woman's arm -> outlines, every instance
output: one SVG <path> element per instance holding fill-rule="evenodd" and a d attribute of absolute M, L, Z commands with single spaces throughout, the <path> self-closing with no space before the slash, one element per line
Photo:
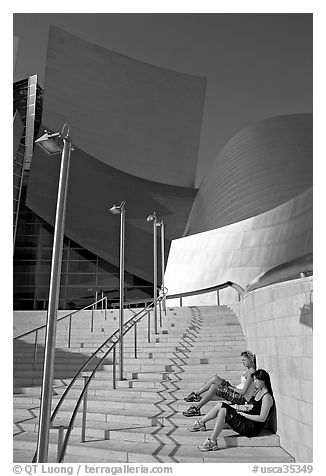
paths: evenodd
<path fill-rule="evenodd" d="M 240 415 L 250 420 L 258 422 L 265 422 L 268 416 L 270 410 L 273 404 L 273 399 L 271 395 L 269 394 L 265 394 L 262 398 L 262 402 L 261 411 L 259 415 L 253 415 L 243 412 L 238 412 Z"/>
<path fill-rule="evenodd" d="M 238 393 L 241 395 L 245 395 L 249 387 L 252 383 L 252 375 L 254 372 L 254 370 L 250 369 L 249 368 L 248 373 L 244 386 L 242 389 L 238 389 L 236 388 L 237 393 Z"/>

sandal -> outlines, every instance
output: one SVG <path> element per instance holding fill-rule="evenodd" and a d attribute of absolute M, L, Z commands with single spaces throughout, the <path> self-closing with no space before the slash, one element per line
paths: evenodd
<path fill-rule="evenodd" d="M 191 392 L 188 396 L 183 399 L 187 402 L 198 402 L 203 398 L 195 392 Z"/>
<path fill-rule="evenodd" d="M 184 412 L 183 413 L 184 416 L 189 417 L 197 416 L 201 416 L 200 409 L 194 406 L 191 406 Z"/>

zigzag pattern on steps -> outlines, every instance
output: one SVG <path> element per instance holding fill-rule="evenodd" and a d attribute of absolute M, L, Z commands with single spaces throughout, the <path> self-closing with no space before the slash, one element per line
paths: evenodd
<path fill-rule="evenodd" d="M 242 330 L 234 313 L 227 306 L 211 307 L 168 309 L 167 316 L 163 316 L 163 326 L 154 342 L 147 343 L 147 322 L 140 323 L 138 329 L 138 359 L 133 358 L 133 337 L 126 335 L 124 342 L 124 365 L 127 381 L 118 381 L 116 390 L 112 390 L 112 364 L 108 361 L 96 375 L 89 387 L 86 442 L 80 444 L 81 412 L 77 416 L 64 462 L 96 462 L 100 463 L 123 462 L 163 463 L 194 462 L 289 462 L 294 460 L 280 447 L 278 435 L 264 434 L 255 438 L 241 437 L 226 427 L 219 438 L 220 451 L 201 454 L 197 447 L 211 432 L 190 433 L 187 429 L 197 418 L 185 418 L 181 413 L 190 405 L 182 400 L 192 390 L 196 388 L 215 372 L 236 384 L 241 374 L 240 352 L 246 348 Z M 14 400 L 14 462 L 30 462 L 35 452 L 37 436 L 40 387 L 26 384 L 26 380 L 19 382 Z M 74 373 L 69 376 L 69 365 L 74 363 L 67 358 L 67 349 L 58 352 L 65 364 L 64 378 L 60 379 L 60 367 L 56 367 L 58 372 L 53 400 L 54 407 Z M 66 423 L 78 393 L 76 388 L 60 410 L 56 423 Z M 17 348 L 15 358 L 18 368 L 35 383 L 40 369 L 30 372 L 31 359 L 26 359 L 25 370 Z M 100 323 L 97 334 L 90 339 L 86 329 L 78 338 L 80 343 L 104 341 Z M 49 453 L 49 461 L 56 461 L 57 433 L 51 430 Z M 216 402 L 210 402 L 202 410 L 208 410 Z M 81 388 L 83 382 L 81 378 L 76 384 Z M 79 349 L 81 354 L 86 351 L 84 346 Z M 207 427 L 212 430 L 214 421 Z M 77 353 L 75 346 L 72 353 Z M 26 356 L 27 349 L 23 347 Z"/>

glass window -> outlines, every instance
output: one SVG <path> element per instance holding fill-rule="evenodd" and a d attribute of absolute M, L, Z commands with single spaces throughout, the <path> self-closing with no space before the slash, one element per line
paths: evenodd
<path fill-rule="evenodd" d="M 26 109 L 27 105 L 27 99 L 28 98 L 24 97 L 18 100 L 16 104 L 16 108 L 20 110 L 22 109 Z"/>
<path fill-rule="evenodd" d="M 17 260 L 23 261 L 24 260 L 36 260 L 37 251 L 35 248 L 19 247 L 15 246 L 15 250 L 14 259 Z"/>
<path fill-rule="evenodd" d="M 16 310 L 34 310 L 35 308 L 35 304 L 34 299 L 14 299 L 13 304 L 13 309 Z M 37 309 L 40 309 L 38 306 Z"/>
<path fill-rule="evenodd" d="M 98 287 L 102 289 L 102 288 L 106 288 L 115 289 L 119 287 L 119 276 L 110 275 L 108 274 L 104 275 L 102 274 L 98 274 L 97 279 Z"/>
<path fill-rule="evenodd" d="M 68 273 L 67 278 L 67 282 L 68 286 L 71 285 L 79 285 L 83 284 L 83 285 L 91 287 L 96 286 L 96 275 L 94 274 L 78 273 Z"/>
<path fill-rule="evenodd" d="M 31 235 L 38 234 L 39 228 L 38 224 L 32 223 L 23 223 L 25 224 L 19 223 L 17 227 L 17 235 L 26 235 L 24 234 Z"/>
<path fill-rule="evenodd" d="M 18 235 L 17 233 L 16 240 L 16 245 L 21 246 L 26 246 L 33 247 L 33 246 L 37 247 L 38 243 L 37 244 L 38 238 L 38 236 L 36 235 Z"/>
<path fill-rule="evenodd" d="M 99 259 L 98 262 L 98 272 L 101 273 L 105 272 L 110 273 L 115 273 L 117 276 L 119 273 L 119 268 L 110 263 L 107 262 L 101 259 Z"/>
<path fill-rule="evenodd" d="M 52 260 L 52 247 L 50 248 L 42 248 L 41 253 L 41 260 L 43 261 L 47 261 Z"/>
<path fill-rule="evenodd" d="M 78 261 L 73 261 L 69 258 L 68 265 L 68 272 L 71 273 L 91 273 L 95 274 L 96 272 L 96 261 L 88 261 L 84 260 Z"/>
<path fill-rule="evenodd" d="M 38 270 L 37 273 L 32 272 L 34 271 L 24 272 L 14 273 L 15 288 L 17 286 L 23 286 L 40 285 L 42 286 L 49 285 L 49 281 L 50 277 L 48 272 L 43 273 Z"/>
<path fill-rule="evenodd" d="M 69 259 L 74 260 L 78 260 L 96 261 L 96 255 L 95 255 L 91 252 L 85 249 L 84 249 L 77 245 L 75 245 L 69 247 Z M 79 247 L 74 247 L 77 246 Z"/>

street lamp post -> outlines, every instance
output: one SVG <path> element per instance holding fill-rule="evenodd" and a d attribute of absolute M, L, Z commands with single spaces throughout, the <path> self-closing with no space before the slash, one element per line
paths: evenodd
<path fill-rule="evenodd" d="M 48 458 L 48 452 L 53 384 L 55 353 L 57 319 L 57 315 L 59 298 L 63 243 L 65 222 L 68 179 L 69 174 L 70 154 L 73 149 L 69 136 L 69 126 L 65 123 L 61 132 L 52 134 L 46 131 L 44 135 L 34 142 L 40 146 L 49 154 L 53 155 L 61 153 L 61 163 L 57 197 L 52 258 L 48 305 L 46 331 L 43 376 L 40 409 L 37 447 L 36 458 L 36 462 L 47 462 Z M 63 141 L 63 148 L 57 140 L 60 137 Z"/>
<path fill-rule="evenodd" d="M 119 296 L 119 337 L 120 341 L 119 346 L 119 380 L 125 380 L 123 373 L 123 335 L 124 313 L 124 262 L 125 240 L 125 203 L 124 201 L 118 206 L 115 205 L 110 208 L 110 212 L 113 214 L 120 214 L 120 273 Z"/>
<path fill-rule="evenodd" d="M 153 282 L 154 291 L 153 295 L 154 301 L 154 331 L 156 335 L 158 333 L 157 324 L 157 219 L 156 212 L 151 213 L 147 218 L 147 222 L 153 221 L 153 279 L 154 277 Z"/>
<path fill-rule="evenodd" d="M 164 292 L 164 281 L 165 265 L 164 252 L 165 254 L 164 244 L 165 234 L 164 221 L 163 219 L 159 222 L 157 222 L 157 227 L 158 225 L 161 229 L 161 282 L 162 292 Z M 163 301 L 163 309 L 166 315 L 166 303 L 164 299 Z"/>

